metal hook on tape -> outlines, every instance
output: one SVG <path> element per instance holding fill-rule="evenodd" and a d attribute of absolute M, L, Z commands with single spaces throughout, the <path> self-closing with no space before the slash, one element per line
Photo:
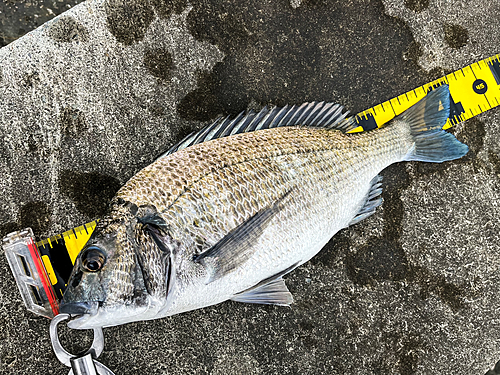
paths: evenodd
<path fill-rule="evenodd" d="M 59 361 L 68 367 L 72 367 L 68 375 L 114 375 L 114 373 L 104 365 L 100 363 L 96 360 L 102 352 L 104 348 L 104 336 L 101 328 L 94 328 L 94 337 L 92 345 L 87 351 L 80 355 L 75 355 L 68 352 L 62 347 L 58 337 L 57 327 L 60 322 L 71 319 L 69 314 L 60 314 L 53 318 L 49 329 L 52 346 L 55 354 Z"/>

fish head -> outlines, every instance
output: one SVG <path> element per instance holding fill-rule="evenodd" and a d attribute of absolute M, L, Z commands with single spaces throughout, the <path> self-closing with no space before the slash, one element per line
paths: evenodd
<path fill-rule="evenodd" d="M 69 328 L 86 329 L 118 325 L 130 322 L 150 319 L 155 316 L 165 303 L 165 299 L 157 298 L 158 292 L 147 286 L 153 282 L 146 272 L 148 259 L 144 260 L 144 248 L 151 247 L 151 242 L 137 241 L 137 229 L 145 227 L 132 217 L 115 217 L 103 220 L 99 223 L 92 236 L 77 258 L 60 306 L 60 312 L 69 314 L 77 317 L 68 323 Z"/>

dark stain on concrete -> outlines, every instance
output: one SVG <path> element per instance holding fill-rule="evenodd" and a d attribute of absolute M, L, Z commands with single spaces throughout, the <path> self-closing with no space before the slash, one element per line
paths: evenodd
<path fill-rule="evenodd" d="M 30 134 L 28 138 L 28 143 L 27 141 L 29 151 L 33 153 L 37 151 L 38 149 L 38 144 L 33 134 Z"/>
<path fill-rule="evenodd" d="M 88 130 L 88 126 L 83 112 L 75 108 L 69 107 L 65 107 L 59 115 L 59 119 L 61 123 L 61 130 L 64 137 L 75 137 Z"/>
<path fill-rule="evenodd" d="M 88 41 L 89 37 L 88 30 L 79 22 L 73 17 L 69 16 L 62 16 L 51 24 L 47 31 L 47 35 L 54 40 L 61 42 L 71 42 L 75 41 L 84 42 Z"/>
<path fill-rule="evenodd" d="M 5 165 L 9 167 L 11 167 L 12 163 L 11 150 L 11 146 L 7 145 L 5 141 L 0 141 L 0 165 Z M 1 133 L 0 134 L 0 139 L 5 139 L 5 135 Z"/>
<path fill-rule="evenodd" d="M 367 285 L 371 283 L 375 280 L 381 281 L 383 280 L 400 281 L 406 278 L 408 271 L 408 261 L 402 247 L 398 243 L 392 242 L 385 238 L 379 238 L 373 237 L 368 240 L 366 245 L 360 248 L 355 254 L 348 253 L 346 257 L 346 264 L 347 276 L 354 282 L 359 285 Z"/>
<path fill-rule="evenodd" d="M 336 262 L 340 257 L 341 255 L 349 253 L 350 245 L 350 241 L 348 233 L 349 229 L 343 229 L 336 234 L 325 246 L 321 251 L 310 260 L 310 263 L 316 265 L 320 264 L 331 268 L 336 267 Z"/>
<path fill-rule="evenodd" d="M 468 295 L 468 288 L 464 285 L 456 285 L 447 281 L 444 276 L 431 274 L 427 269 L 419 267 L 412 267 L 411 274 L 408 279 L 419 284 L 421 288 L 420 295 L 423 300 L 428 299 L 431 293 L 436 295 L 447 305 L 454 311 L 457 311 L 466 307 L 464 300 L 464 296 Z"/>
<path fill-rule="evenodd" d="M 468 30 L 460 25 L 456 24 L 444 24 L 444 35 L 445 41 L 448 45 L 450 47 L 455 49 L 459 49 L 463 47 L 467 44 L 469 38 L 468 34 Z"/>
<path fill-rule="evenodd" d="M 172 73 L 174 66 L 173 59 L 171 53 L 167 50 L 163 48 L 156 49 L 152 49 L 145 52 L 143 61 L 145 66 L 152 75 L 165 82 L 170 81 Z"/>
<path fill-rule="evenodd" d="M 69 170 L 64 170 L 60 172 L 59 187 L 62 193 L 71 198 L 79 211 L 85 214 L 90 218 L 98 218 L 105 214 L 109 202 L 121 186 L 120 182 L 114 177 L 93 172 L 86 173 Z"/>
<path fill-rule="evenodd" d="M 20 37 L 26 33 L 36 28 L 77 4 L 83 0 L 63 0 L 59 1 L 49 0 L 38 0 L 34 1 L 16 0 L 2 0 L 0 4 L 0 47 L 4 46 Z"/>
<path fill-rule="evenodd" d="M 51 223 L 51 211 L 49 207 L 46 203 L 39 201 L 34 201 L 26 204 L 21 207 L 19 213 L 19 220 L 21 228 L 31 227 L 34 233 L 37 237 L 48 229 Z"/>
<path fill-rule="evenodd" d="M 168 18 L 174 13 L 179 14 L 186 8 L 187 4 L 187 0 L 175 0 L 171 1 L 167 0 L 150 0 L 150 4 L 151 3 L 155 9 L 159 17 L 164 18 Z"/>
<path fill-rule="evenodd" d="M 224 68 L 223 63 L 217 63 L 211 72 L 199 72 L 197 81 L 199 88 L 187 94 L 178 104 L 177 109 L 180 116 L 191 120 L 204 121 L 215 118 L 220 114 L 225 112 L 224 106 L 219 102 L 217 97 L 222 94 L 216 91 L 223 88 L 221 86 L 222 81 L 217 81 L 216 78 L 220 70 Z"/>
<path fill-rule="evenodd" d="M 411 33 L 402 21 L 384 14 L 383 3 L 375 0 L 354 4 L 328 0 L 306 1 L 294 10 L 286 0 L 246 2 L 237 1 L 197 0 L 192 3 L 194 7 L 188 16 L 188 27 L 193 36 L 199 40 L 214 44 L 227 55 L 211 72 L 201 72 L 198 81 L 198 88 L 186 96 L 179 104 L 178 111 L 183 118 L 206 121 L 220 115 L 236 114 L 246 108 L 253 99 L 258 105 L 274 104 L 278 105 L 295 104 L 313 100 L 340 101 L 355 114 L 368 104 L 374 104 L 394 96 L 394 88 L 401 84 L 400 77 L 405 77 L 405 84 L 416 86 L 425 83 L 416 64 L 411 61 L 402 64 L 401 56 L 413 39 Z M 357 57 L 353 59 L 342 58 L 346 54 Z M 376 33 L 371 25 L 376 25 Z M 365 77 L 361 82 L 360 75 Z"/>
<path fill-rule="evenodd" d="M 423 52 L 422 47 L 420 43 L 415 41 L 412 41 L 407 47 L 407 48 L 403 53 L 403 60 L 410 60 L 414 62 L 412 63 L 418 64 L 418 60 L 423 54 Z"/>
<path fill-rule="evenodd" d="M 415 12 L 420 12 L 428 8 L 429 4 L 429 0 L 405 0 L 404 3 L 407 8 Z"/>
<path fill-rule="evenodd" d="M 165 110 L 162 104 L 151 104 L 148 108 L 149 112 L 154 116 L 161 116 L 165 114 Z"/>
<path fill-rule="evenodd" d="M 126 45 L 130 45 L 143 39 L 148 28 L 154 18 L 154 10 L 148 1 L 136 0 L 106 0 L 105 7 L 107 18 L 107 23 L 109 31 L 113 34 L 118 41 Z"/>
<path fill-rule="evenodd" d="M 22 82 L 25 88 L 32 88 L 36 86 L 36 85 L 40 83 L 40 78 L 39 73 L 35 71 L 36 72 L 32 72 L 24 74 L 23 80 Z"/>
<path fill-rule="evenodd" d="M 22 229 L 18 223 L 14 222 L 6 222 L 8 223 L 1 224 L 0 227 L 0 238 L 2 238 L 6 236 L 8 234 Z"/>
<path fill-rule="evenodd" d="M 397 163 L 390 166 L 383 171 L 383 192 L 382 196 L 384 200 L 383 215 L 384 220 L 383 235 L 379 237 L 374 236 L 368 239 L 366 245 L 358 249 L 356 253 L 347 252 L 345 260 L 347 275 L 351 281 L 359 285 L 369 285 L 376 281 L 386 280 L 415 282 L 421 286 L 421 296 L 425 300 L 432 292 L 455 311 L 464 308 L 463 296 L 467 293 L 467 289 L 464 285 L 458 286 L 448 282 L 441 276 L 431 275 L 427 270 L 413 266 L 409 263 L 401 243 L 402 226 L 404 210 L 401 194 L 408 187 L 412 180 L 406 171 L 405 163 Z M 420 175 L 427 175 L 431 173 L 440 173 L 448 168 L 446 164 L 424 163 L 415 162 L 415 179 Z"/>
<path fill-rule="evenodd" d="M 411 336 L 411 337 L 406 338 L 401 349 L 397 353 L 399 361 L 399 373 L 402 375 L 411 375 L 416 374 L 417 367 L 418 361 L 418 352 L 422 350 L 423 346 L 420 338 Z"/>
<path fill-rule="evenodd" d="M 404 164 L 398 163 L 387 168 L 381 173 L 384 178 L 382 198 L 384 199 L 383 217 L 384 221 L 383 233 L 382 237 L 371 236 L 366 244 L 355 253 L 346 253 L 346 268 L 348 277 L 355 283 L 359 285 L 367 285 L 375 281 L 387 280 L 398 281 L 405 279 L 408 275 L 409 265 L 400 241 L 404 208 L 401 199 L 401 192 L 408 187 L 410 180 Z"/>
<path fill-rule="evenodd" d="M 499 179 L 500 177 L 500 158 L 498 154 L 491 150 L 488 150 L 488 158 L 490 162 L 493 166 L 494 173 L 496 174 Z"/>

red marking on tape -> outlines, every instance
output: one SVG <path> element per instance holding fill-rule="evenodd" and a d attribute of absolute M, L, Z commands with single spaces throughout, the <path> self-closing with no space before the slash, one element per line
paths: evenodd
<path fill-rule="evenodd" d="M 59 312 L 59 307 L 58 302 L 51 284 L 49 278 L 47 274 L 38 250 L 35 244 L 31 238 L 30 238 L 27 243 L 30 253 L 35 265 L 37 273 L 39 274 L 42 282 L 43 287 L 49 300 L 50 305 L 55 317 Z"/>

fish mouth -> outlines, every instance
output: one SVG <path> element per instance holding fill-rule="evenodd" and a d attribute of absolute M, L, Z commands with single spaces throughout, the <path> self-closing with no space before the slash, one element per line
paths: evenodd
<path fill-rule="evenodd" d="M 81 315 L 72 315 L 72 320 L 69 321 L 67 325 L 71 329 L 85 329 L 98 328 L 93 326 L 92 327 L 88 327 L 88 322 L 93 316 L 89 314 L 83 314 Z"/>

